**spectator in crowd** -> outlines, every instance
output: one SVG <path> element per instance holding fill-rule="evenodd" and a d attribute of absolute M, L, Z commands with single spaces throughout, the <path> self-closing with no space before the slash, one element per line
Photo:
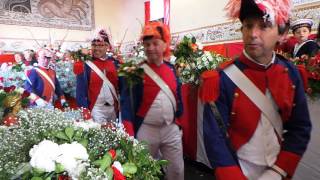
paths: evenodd
<path fill-rule="evenodd" d="M 292 52 L 292 56 L 293 58 L 298 57 L 300 57 L 304 55 L 310 56 L 314 56 L 318 51 L 319 48 L 317 44 L 314 40 L 308 39 L 309 36 L 311 32 L 311 28 L 313 24 L 313 20 L 311 19 L 299 19 L 297 20 L 292 22 L 291 27 L 294 37 L 296 38 L 298 42 L 296 43 Z"/>

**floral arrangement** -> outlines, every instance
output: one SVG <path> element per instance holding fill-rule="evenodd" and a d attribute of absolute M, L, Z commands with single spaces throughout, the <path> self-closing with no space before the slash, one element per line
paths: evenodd
<path fill-rule="evenodd" d="M 73 62 L 69 61 L 61 61 L 57 62 L 55 67 L 57 79 L 59 80 L 61 88 L 64 92 L 72 97 L 76 97 L 76 77 L 74 73 L 73 72 Z"/>
<path fill-rule="evenodd" d="M 309 97 L 315 98 L 320 96 L 320 53 L 317 54 L 317 55 L 313 57 L 303 56 L 300 58 L 291 59 L 295 65 L 305 68 L 307 72 L 307 75 L 309 88 L 307 91 L 307 93 L 311 96 Z"/>
<path fill-rule="evenodd" d="M 144 48 L 142 43 L 141 42 L 137 42 L 136 46 L 134 46 L 132 52 L 128 53 L 128 55 L 122 59 L 124 59 L 124 61 L 120 66 L 118 70 L 118 76 L 120 77 L 124 77 L 128 83 L 130 87 L 142 81 L 143 76 L 144 72 L 143 68 L 140 67 L 141 63 L 143 63 L 146 59 L 146 57 L 144 53 Z"/>
<path fill-rule="evenodd" d="M 23 63 L 16 63 L 18 64 L 15 64 L 12 66 L 12 70 L 18 72 L 24 71 L 25 67 L 25 64 Z"/>
<path fill-rule="evenodd" d="M 8 66 L 5 68 L 1 68 L 0 73 L 0 84 L 7 87 L 8 86 L 12 86 L 23 87 L 23 84 L 26 79 L 26 76 L 24 71 L 28 69 L 24 64 L 15 64 L 17 65 Z"/>
<path fill-rule="evenodd" d="M 217 68 L 219 65 L 221 63 L 228 60 L 228 59 L 218 54 L 202 50 L 201 45 L 197 43 L 195 37 L 189 37 L 185 36 L 181 42 L 177 45 L 173 53 L 176 58 L 176 65 L 180 78 L 183 83 L 190 83 L 195 85 L 199 85 L 200 81 L 199 77 L 200 77 L 201 73 L 207 70 L 211 70 Z"/>
<path fill-rule="evenodd" d="M 126 62 L 120 65 L 119 69 L 118 70 L 118 76 L 120 77 L 124 77 L 128 83 L 130 87 L 131 87 L 137 83 L 141 81 L 144 73 L 143 67 L 142 69 L 139 64 L 135 60 L 131 60 L 131 61 Z"/>
<path fill-rule="evenodd" d="M 71 55 L 72 59 L 76 60 L 77 61 L 79 60 L 84 62 L 85 61 L 89 60 L 90 62 L 92 59 L 92 54 L 90 49 L 85 48 L 81 48 L 75 51 L 71 52 Z"/>
<path fill-rule="evenodd" d="M 32 109 L 23 110 L 18 113 L 18 126 L 4 127 L 0 128 L 0 135 L 1 139 L 0 150 L 0 179 L 31 179 L 35 180 L 40 179 L 81 179 L 85 180 L 96 179 L 159 179 L 162 175 L 161 170 L 161 166 L 167 163 L 166 161 L 157 161 L 152 159 L 148 152 L 146 145 L 137 141 L 124 132 L 122 128 L 115 124 L 110 128 L 103 128 L 98 124 L 94 123 L 84 110 L 67 110 L 65 111 L 36 108 Z"/>
<path fill-rule="evenodd" d="M 29 99 L 30 93 L 25 90 L 22 93 L 17 90 L 15 86 L 5 87 L 0 86 L 0 119 L 2 120 L 0 124 L 2 124 L 6 126 L 9 126 L 17 123 L 17 118 L 16 120 L 15 114 L 22 108 L 26 108 L 29 104 L 30 100 Z"/>
<path fill-rule="evenodd" d="M 125 62 L 132 61 L 136 61 L 134 62 L 139 63 L 145 60 L 146 58 L 144 50 L 144 47 L 141 41 L 138 41 L 132 48 L 128 53 L 127 52 L 124 58 L 123 58 Z"/>

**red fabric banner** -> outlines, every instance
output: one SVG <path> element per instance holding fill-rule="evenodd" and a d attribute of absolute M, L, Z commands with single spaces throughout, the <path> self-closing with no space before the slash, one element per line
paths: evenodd
<path fill-rule="evenodd" d="M 0 64 L 5 63 L 12 62 L 10 63 L 15 63 L 14 54 L 4 54 L 0 55 Z"/>
<path fill-rule="evenodd" d="M 145 3 L 144 1 L 145 9 L 145 24 L 147 24 L 150 20 L 150 1 L 146 1 Z"/>
<path fill-rule="evenodd" d="M 232 43 L 228 43 L 220 44 L 205 46 L 202 50 L 214 52 L 222 55 L 223 56 L 230 58 L 234 58 L 241 54 L 241 52 L 243 48 L 243 43 L 241 42 L 236 42 Z"/>
<path fill-rule="evenodd" d="M 183 148 L 184 154 L 188 157 L 193 160 L 196 160 L 197 150 L 197 120 L 198 98 L 198 88 L 190 84 L 183 84 L 182 87 L 182 99 L 184 111 L 183 115 L 177 120 L 177 123 L 182 126 L 183 136 Z"/>

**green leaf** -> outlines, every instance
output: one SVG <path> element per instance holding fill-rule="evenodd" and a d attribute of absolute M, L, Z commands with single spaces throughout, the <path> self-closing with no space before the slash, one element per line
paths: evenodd
<path fill-rule="evenodd" d="M 123 173 L 126 174 L 135 174 L 137 171 L 137 166 L 133 163 L 124 163 L 126 164 L 122 165 L 123 169 Z"/>
<path fill-rule="evenodd" d="M 82 139 L 83 133 L 83 129 L 80 129 L 76 131 L 74 135 L 74 139 L 78 141 Z"/>
<path fill-rule="evenodd" d="M 102 159 L 98 159 L 100 160 L 93 161 L 92 164 L 96 166 L 99 166 L 100 167 L 102 163 Z"/>
<path fill-rule="evenodd" d="M 108 164 L 108 160 L 106 159 L 102 159 L 101 164 L 99 168 L 103 170 L 104 171 L 108 166 L 109 168 Z"/>
<path fill-rule="evenodd" d="M 32 177 L 31 180 L 44 180 L 40 177 Z"/>
<path fill-rule="evenodd" d="M 165 166 L 169 164 L 169 161 L 165 160 L 161 160 L 157 161 L 158 165 L 163 166 Z"/>
<path fill-rule="evenodd" d="M 109 156 L 109 152 L 108 154 L 107 152 L 108 156 L 104 156 L 103 159 L 103 160 L 105 163 L 106 167 L 109 167 L 111 165 L 112 161 L 112 159 L 110 155 Z M 105 168 L 104 167 L 104 169 L 105 169 Z"/>
<path fill-rule="evenodd" d="M 78 142 L 86 148 L 87 147 L 89 142 L 88 139 L 83 139 Z"/>
<path fill-rule="evenodd" d="M 33 174 L 36 176 L 40 176 L 45 173 L 45 171 L 41 169 L 37 168 L 33 168 Z"/>
<path fill-rule="evenodd" d="M 61 131 L 60 131 L 56 133 L 55 136 L 56 137 L 63 140 L 69 141 L 69 139 L 65 133 Z"/>
<path fill-rule="evenodd" d="M 66 127 L 68 128 L 65 128 L 65 132 L 66 136 L 70 139 L 68 140 L 72 140 L 72 138 L 74 134 L 74 129 L 70 127 Z"/>
<path fill-rule="evenodd" d="M 55 167 L 55 172 L 58 174 L 64 172 L 64 166 L 62 165 L 63 164 L 57 163 Z"/>
<path fill-rule="evenodd" d="M 113 179 L 113 171 L 111 167 L 108 167 L 106 170 L 107 179 Z"/>

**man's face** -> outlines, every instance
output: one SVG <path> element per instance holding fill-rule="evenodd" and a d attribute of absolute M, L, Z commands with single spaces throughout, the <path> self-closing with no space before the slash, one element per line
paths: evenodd
<path fill-rule="evenodd" d="M 106 52 L 107 52 L 109 48 L 109 44 L 105 42 L 99 41 L 93 41 L 91 47 L 92 45 L 92 54 L 94 58 L 104 58 L 106 56 Z"/>
<path fill-rule="evenodd" d="M 22 62 L 23 59 L 22 58 L 21 54 L 15 54 L 14 57 L 15 61 L 18 63 Z"/>
<path fill-rule="evenodd" d="M 28 51 L 25 51 L 23 52 L 25 60 L 27 61 L 31 61 L 32 59 L 32 57 L 30 51 L 26 50 Z"/>
<path fill-rule="evenodd" d="M 258 61 L 261 62 L 260 60 L 264 60 L 264 61 L 269 58 L 272 57 L 272 53 L 274 49 L 277 42 L 283 39 L 285 35 L 279 35 L 278 30 L 278 26 L 267 22 L 264 22 L 262 18 L 246 18 L 242 23 L 242 29 L 241 29 L 243 40 L 245 50 L 249 55 L 249 56 Z"/>
<path fill-rule="evenodd" d="M 163 55 L 165 51 L 167 46 L 165 42 L 163 40 L 155 38 L 151 38 L 151 39 L 144 40 L 143 43 L 145 51 L 145 53 L 149 61 L 152 62 L 162 61 L 163 59 Z"/>
<path fill-rule="evenodd" d="M 308 27 L 301 27 L 297 29 L 294 31 L 294 36 L 298 41 L 299 43 L 303 42 L 307 40 L 309 35 L 310 35 L 310 31 Z"/>
<path fill-rule="evenodd" d="M 41 66 L 46 67 L 48 66 L 51 59 L 53 55 L 52 54 L 52 53 L 47 50 L 42 50 L 44 51 L 40 51 L 38 55 L 39 56 L 38 59 L 38 64 Z"/>

